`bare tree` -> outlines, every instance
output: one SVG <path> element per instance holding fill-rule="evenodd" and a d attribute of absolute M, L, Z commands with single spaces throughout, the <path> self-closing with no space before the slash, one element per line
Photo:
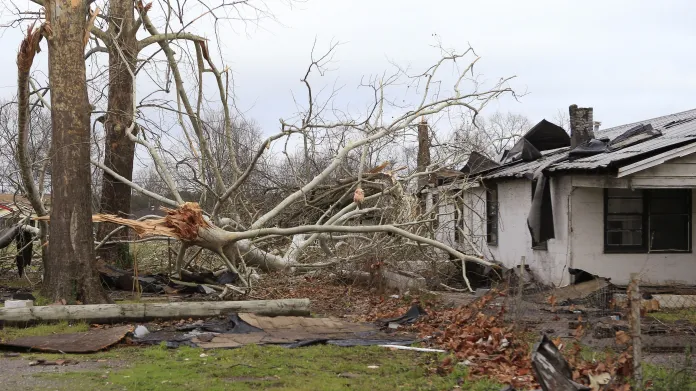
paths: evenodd
<path fill-rule="evenodd" d="M 531 128 L 531 124 L 526 116 L 509 112 L 505 113 L 497 112 L 489 116 L 481 116 L 474 119 L 469 116 L 463 116 L 459 128 L 455 130 L 452 141 L 452 146 L 460 148 L 468 148 L 484 154 L 493 159 L 500 155 L 503 151 L 512 147 L 524 133 Z"/>
<path fill-rule="evenodd" d="M 282 121 L 281 131 L 265 140 L 256 152 L 252 161 L 237 177 L 226 183 L 213 164 L 213 180 L 202 189 L 215 195 L 216 201 L 213 207 L 203 213 L 197 205 L 184 203 L 174 178 L 157 146 L 129 132 L 129 137 L 147 148 L 162 179 L 173 195 L 173 199 L 146 191 L 125 178 L 117 178 L 132 187 L 179 209 L 170 211 L 167 218 L 145 222 L 135 222 L 113 217 L 99 217 L 104 220 L 129 225 L 141 233 L 154 232 L 181 240 L 183 250 L 191 246 L 198 246 L 219 254 L 227 268 L 239 273 L 241 288 L 249 288 L 245 268 L 251 266 L 269 270 L 306 267 L 299 262 L 302 253 L 317 241 L 332 265 L 342 260 L 335 257 L 330 245 L 348 235 L 362 238 L 374 245 L 377 234 L 402 238 L 414 245 L 434 246 L 458 259 L 490 264 L 481 258 L 466 256 L 453 248 L 418 233 L 418 228 L 412 229 L 414 214 L 412 201 L 403 186 L 418 175 L 408 173 L 399 178 L 395 172 L 379 168 L 374 172 L 365 163 L 368 148 L 386 140 L 415 134 L 416 119 L 446 110 L 460 108 L 477 114 L 492 100 L 511 91 L 505 78 L 488 88 L 475 84 L 470 91 L 461 91 L 462 80 L 467 77 L 477 59 L 471 49 L 461 54 L 446 52 L 438 62 L 421 74 L 411 76 L 399 70 L 395 75 L 375 80 L 369 85 L 375 98 L 370 109 L 359 119 L 339 119 L 332 121 L 324 116 L 323 104 L 317 101 L 310 83 L 312 71 L 324 71 L 325 62 L 336 48 L 332 47 L 326 55 L 313 59 L 303 80 L 308 92 L 305 112 L 296 122 Z M 313 174 L 302 179 L 302 185 L 247 225 L 221 213 L 232 197 L 249 177 L 259 159 L 273 141 L 299 136 L 306 150 L 316 147 L 315 140 L 332 134 L 337 129 L 350 129 L 356 137 L 336 149 L 330 160 Z M 352 196 L 353 190 L 367 179 L 381 178 L 381 191 L 356 202 L 341 202 L 345 197 L 337 197 L 334 203 L 327 206 L 313 223 L 296 225 L 286 228 L 274 227 L 273 223 L 284 212 L 298 203 L 308 205 L 311 197 L 331 178 L 338 178 L 349 156 L 357 151 L 361 155 L 355 180 L 343 192 Z M 389 120 L 384 117 L 388 90 L 405 79 L 420 85 L 418 102 L 411 108 Z M 443 64 L 468 58 L 471 64 L 455 77 L 451 97 L 438 96 L 432 92 L 442 81 L 438 79 Z M 264 250 L 259 245 L 263 240 L 280 236 L 291 236 L 293 240 L 283 256 Z M 203 131 L 195 130 L 195 148 L 201 161 L 211 161 L 212 152 Z M 381 215 L 373 224 L 351 224 L 352 219 L 370 213 Z M 169 59 L 172 70 L 176 76 L 178 64 Z M 301 177 L 304 173 L 293 171 L 286 175 Z M 190 124 L 196 123 L 198 117 L 190 113 Z M 179 251 L 179 267 L 186 251 Z M 165 40 L 161 44 L 165 53 L 169 51 Z M 358 202 L 371 206 L 358 209 Z M 390 215 L 389 221 L 382 219 L 388 211 Z M 147 28 L 149 22 L 145 14 L 143 20 Z M 200 56 L 203 48 L 199 46 L 197 52 Z M 143 224 L 151 228 L 143 230 Z M 108 168 L 100 165 L 107 172 Z"/>
<path fill-rule="evenodd" d="M 123 148 L 107 144 L 103 156 L 113 153 L 107 163 L 92 158 L 92 164 L 102 170 L 106 181 L 117 182 L 156 201 L 172 208 L 166 217 L 137 221 L 125 217 L 124 209 L 96 216 L 96 222 L 115 224 L 113 229 L 101 228 L 98 247 L 106 244 L 108 239 L 124 231 L 119 225 L 129 226 L 141 234 L 172 237 L 181 241 L 176 264 L 181 268 L 188 248 L 197 246 L 217 255 L 226 268 L 239 274 L 239 290 L 246 291 L 251 287 L 250 267 L 272 270 L 291 268 L 302 269 L 339 265 L 359 256 L 390 248 L 436 248 L 456 259 L 491 264 L 485 259 L 465 255 L 452 247 L 435 240 L 427 233 L 409 188 L 421 176 L 430 174 L 434 164 L 417 173 L 394 164 L 396 159 L 374 161 L 407 140 L 416 140 L 417 120 L 446 112 L 464 112 L 476 117 L 489 102 L 512 92 L 505 77 L 490 85 L 482 85 L 471 71 L 478 58 L 472 48 L 460 53 L 442 50 L 440 59 L 421 73 L 411 74 L 402 69 L 361 83 L 373 98 L 367 110 L 355 116 L 330 110 L 335 91 L 327 99 L 312 82 L 315 75 L 325 73 L 337 46 L 333 44 L 324 55 L 314 56 L 301 80 L 307 92 L 298 116 L 281 121 L 279 132 L 261 140 L 248 139 L 245 156 L 239 156 L 243 122 L 233 119 L 227 70 L 212 53 L 210 42 L 189 31 L 192 23 L 201 17 L 190 18 L 178 5 L 162 2 L 163 18 L 150 18 L 151 6 L 138 3 L 132 24 L 117 16 L 100 17 L 97 9 L 90 10 L 83 0 L 78 2 L 81 12 L 79 24 L 74 12 L 58 18 L 50 12 L 53 0 L 47 4 L 47 28 L 60 21 L 60 42 L 75 31 L 62 23 L 70 17 L 76 25 L 87 26 L 92 36 L 80 42 L 92 45 L 85 56 L 109 52 L 109 89 L 130 84 L 130 97 L 123 97 L 124 89 L 111 92 L 105 113 L 106 139 L 118 142 Z M 59 58 L 54 41 L 49 46 L 53 132 L 53 190 L 68 195 L 67 182 L 82 179 L 82 159 L 89 154 L 89 139 L 81 133 L 90 109 L 83 95 L 84 61 L 79 68 L 75 59 Z M 153 191 L 133 181 L 125 162 L 130 152 L 123 140 L 143 148 L 165 191 Z M 82 193 L 89 185 L 89 179 L 69 191 L 76 192 L 73 200 L 52 209 L 50 245 L 61 251 L 69 251 L 53 241 L 72 243 L 75 252 L 78 244 L 53 231 L 54 226 L 69 226 L 75 211 L 68 213 L 75 201 L 86 202 Z M 56 271 L 51 260 L 45 268 L 50 287 L 55 288 L 58 280 L 69 282 L 82 275 L 76 270 Z M 395 105 L 390 93 L 405 84 L 418 93 L 414 104 Z M 142 71 L 158 84 L 153 91 L 138 93 L 137 77 Z M 129 54 L 131 42 L 122 41 L 120 34 L 132 33 L 137 28 L 145 31 Z M 268 191 L 278 186 L 275 196 L 256 204 L 249 194 Z M 267 158 L 272 145 L 282 145 L 282 164 Z M 78 262 L 86 269 L 93 270 L 84 260 L 91 254 L 82 248 L 84 236 L 80 236 Z M 306 264 L 307 254 L 320 249 L 327 262 Z M 80 147 L 69 151 L 76 156 L 68 163 L 59 163 L 58 157 L 68 158 L 64 149 L 68 141 Z M 153 119 L 169 112 L 177 121 L 177 129 Z M 445 68 L 454 63 L 465 63 L 454 76 L 443 74 Z M 302 218 L 277 224 L 294 209 L 303 212 Z M 61 60 L 72 73 L 72 78 L 54 67 Z M 205 116 L 205 106 L 221 109 L 218 116 Z M 94 92 L 93 111 L 99 111 L 101 95 Z M 212 92 L 204 88 L 204 78 L 210 78 L 216 87 Z M 76 296 L 94 300 L 83 285 Z M 203 13 L 217 20 L 216 7 L 208 7 Z M 113 165 L 115 155 L 123 159 L 117 171 Z M 56 176 L 68 168 L 71 174 L 58 180 Z M 125 235 L 108 243 L 128 243 Z M 66 92 L 66 82 L 81 85 Z M 172 31 L 172 22 L 178 19 L 180 28 Z M 111 98 L 121 96 L 116 110 Z M 65 133 L 67 125 L 73 126 L 74 133 Z M 76 57 L 74 41 L 68 49 Z M 71 111 L 66 111 L 65 101 L 71 101 Z M 365 190 L 364 197 L 358 197 L 357 189 Z M 199 203 L 187 202 L 193 194 Z M 447 83 L 452 87 L 447 91 L 441 87 Z M 249 2 L 231 2 L 238 6 Z"/>

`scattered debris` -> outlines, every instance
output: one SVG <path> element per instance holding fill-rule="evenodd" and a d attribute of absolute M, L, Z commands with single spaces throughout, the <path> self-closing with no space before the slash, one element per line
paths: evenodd
<path fill-rule="evenodd" d="M 395 345 L 378 345 L 381 347 L 390 348 L 388 349 L 397 350 L 405 350 L 422 352 L 441 353 L 446 353 L 446 350 L 439 349 L 425 348 L 413 347 L 409 346 Z"/>
<path fill-rule="evenodd" d="M 35 350 L 46 352 L 71 353 L 91 353 L 103 350 L 121 341 L 133 328 L 129 326 L 120 326 L 111 328 L 99 329 L 95 329 L 85 332 L 41 336 L 23 337 L 0 343 L 0 347 L 7 348 Z"/>
<path fill-rule="evenodd" d="M 133 334 L 137 338 L 142 338 L 149 334 L 149 330 L 144 326 L 141 325 L 137 326 Z"/>
<path fill-rule="evenodd" d="M 207 349 L 216 348 L 235 348 L 250 344 L 276 344 L 290 348 L 294 348 L 322 344 L 330 344 L 340 346 L 386 345 L 393 344 L 401 345 L 414 343 L 415 336 L 406 334 L 391 335 L 380 332 L 373 324 L 347 322 L 334 318 L 312 318 L 287 316 L 267 317 L 250 314 L 231 314 L 225 318 L 191 322 L 177 322 L 133 341 L 142 344 L 155 344 L 166 343 L 167 347 L 174 348 L 182 345 Z"/>
<path fill-rule="evenodd" d="M 536 375 L 536 379 L 540 384 L 543 391 L 554 391 L 558 390 L 577 391 L 592 391 L 589 387 L 584 386 L 573 381 L 573 371 L 568 363 L 557 348 L 555 344 L 544 335 L 539 343 L 536 344 L 532 353 L 532 367 Z"/>
<path fill-rule="evenodd" d="M 52 361 L 47 360 L 43 359 L 39 359 L 35 361 L 31 361 L 29 364 L 31 366 L 50 366 L 57 365 L 55 366 L 71 365 L 75 365 L 79 363 L 78 361 L 69 359 L 52 360 Z"/>
<path fill-rule="evenodd" d="M 394 329 L 401 325 L 407 325 L 415 323 L 421 316 L 428 315 L 419 305 L 415 304 L 403 315 L 398 317 L 387 319 L 381 319 L 377 321 L 379 323 L 390 328 Z"/>

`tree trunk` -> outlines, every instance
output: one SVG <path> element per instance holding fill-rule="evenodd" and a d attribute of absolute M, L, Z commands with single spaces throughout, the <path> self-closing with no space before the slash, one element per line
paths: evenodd
<path fill-rule="evenodd" d="M 52 203 L 49 244 L 42 294 L 52 300 L 64 299 L 71 303 L 105 303 L 109 300 L 101 285 L 94 263 L 94 245 L 91 216 L 90 126 L 90 108 L 88 100 L 84 57 L 84 29 L 86 22 L 86 0 L 48 0 L 46 4 L 46 18 L 50 25 L 48 42 L 49 54 L 49 78 L 51 86 L 52 150 Z"/>
<path fill-rule="evenodd" d="M 127 180 L 132 180 L 135 143 L 130 140 L 125 132 L 133 119 L 133 80 L 128 69 L 135 70 L 137 52 L 135 35 L 133 31 L 134 13 L 132 0 L 111 0 L 108 13 L 110 22 L 109 30 L 116 39 L 116 43 L 108 43 L 109 51 L 109 77 L 108 106 L 104 124 L 106 133 L 104 151 L 104 165 Z M 100 207 L 101 213 L 129 217 L 131 209 L 131 188 L 104 171 L 102 183 Z M 128 244 L 115 244 L 102 246 L 98 251 L 99 257 L 109 263 L 114 263 L 126 269 L 132 265 Z M 107 222 L 99 225 L 97 238 L 102 238 L 118 226 Z M 121 230 L 118 234 L 114 235 L 111 240 L 127 239 L 129 230 Z"/>
<path fill-rule="evenodd" d="M 0 308 L 0 318 L 8 325 L 25 325 L 29 322 L 45 322 L 65 320 L 85 320 L 94 323 L 127 322 L 140 322 L 158 319 L 174 319 L 203 318 L 227 314 L 231 312 L 252 313 L 267 316 L 308 316 L 310 312 L 310 300 L 305 298 L 295 299 L 244 301 L 199 302 L 117 304 L 68 306 L 43 306 L 19 308 Z"/>

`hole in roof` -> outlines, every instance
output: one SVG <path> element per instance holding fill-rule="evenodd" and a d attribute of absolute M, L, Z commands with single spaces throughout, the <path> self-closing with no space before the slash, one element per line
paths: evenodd
<path fill-rule="evenodd" d="M 663 126 L 666 129 L 686 123 L 693 121 L 696 117 L 687 117 L 689 118 L 685 118 L 677 120 L 672 121 Z"/>

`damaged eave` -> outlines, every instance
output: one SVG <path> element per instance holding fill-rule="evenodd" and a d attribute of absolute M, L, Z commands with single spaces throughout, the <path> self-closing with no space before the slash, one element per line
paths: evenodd
<path fill-rule="evenodd" d="M 648 169 L 662 164 L 670 160 L 686 156 L 691 154 L 696 153 L 696 143 L 692 143 L 687 145 L 670 150 L 651 157 L 620 168 L 618 169 L 617 178 L 623 177 Z"/>

